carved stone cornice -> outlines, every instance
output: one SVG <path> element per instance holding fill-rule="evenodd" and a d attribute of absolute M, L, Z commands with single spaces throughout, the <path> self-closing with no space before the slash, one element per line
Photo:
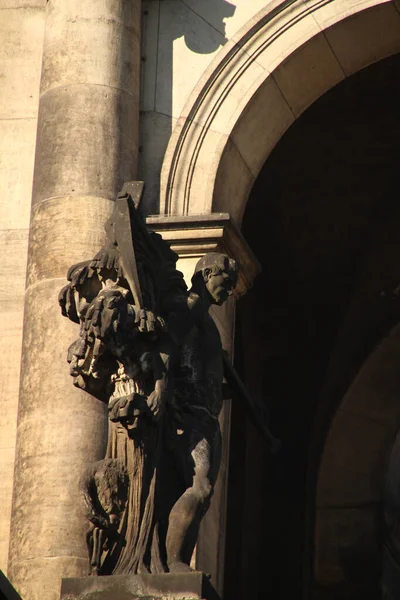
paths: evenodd
<path fill-rule="evenodd" d="M 149 229 L 158 233 L 170 244 L 172 249 L 178 254 L 180 258 L 201 256 L 208 252 L 222 252 L 227 254 L 239 263 L 239 278 L 236 291 L 241 296 L 252 286 L 254 278 L 261 270 L 261 266 L 245 239 L 233 222 L 228 213 L 213 213 L 206 215 L 174 216 L 147 216 L 146 223 Z"/>

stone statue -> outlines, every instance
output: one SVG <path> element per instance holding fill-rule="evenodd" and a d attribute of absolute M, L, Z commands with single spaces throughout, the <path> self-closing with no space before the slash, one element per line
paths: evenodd
<path fill-rule="evenodd" d="M 237 281 L 237 267 L 235 261 L 222 254 L 209 253 L 197 262 L 190 293 L 173 296 L 167 308 L 169 332 L 176 350 L 172 373 L 175 401 L 180 410 L 181 422 L 180 429 L 174 437 L 170 447 L 180 480 L 172 490 L 176 493 L 164 507 L 165 512 L 161 521 L 168 520 L 168 528 L 166 534 L 166 553 L 169 572 L 187 570 L 197 537 L 201 519 L 208 507 L 219 469 L 221 445 L 218 416 L 222 407 L 223 358 L 219 333 L 215 324 L 208 312 L 212 304 L 222 305 L 232 293 Z M 165 468 L 164 473 L 171 472 Z"/>
<path fill-rule="evenodd" d="M 107 449 L 105 459 L 89 466 L 82 477 L 81 484 L 90 526 L 87 537 L 91 574 L 180 572 L 188 570 L 201 520 L 209 505 L 219 469 L 221 444 L 218 416 L 222 406 L 223 377 L 245 401 L 256 423 L 266 435 L 270 445 L 276 443 L 268 431 L 262 407 L 252 402 L 223 352 L 218 331 L 208 311 L 212 304 L 222 305 L 232 293 L 237 282 L 238 270 L 235 261 L 223 254 L 209 253 L 197 263 L 189 292 L 176 265 L 177 257 L 160 235 L 148 231 L 129 193 L 123 191 L 117 198 L 113 215 L 106 225 L 108 244 L 91 260 L 74 265 L 68 272 L 68 285 L 61 290 L 59 299 L 63 315 L 80 324 L 80 337 L 69 347 L 68 360 L 75 385 L 108 403 L 109 425 Z"/>

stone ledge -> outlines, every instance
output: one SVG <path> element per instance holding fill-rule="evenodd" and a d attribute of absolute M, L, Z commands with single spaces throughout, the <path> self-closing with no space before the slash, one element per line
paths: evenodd
<path fill-rule="evenodd" d="M 119 575 L 96 577 L 68 578 L 62 580 L 61 595 L 61 600 L 219 600 L 219 597 L 208 580 L 202 572 L 157 574 Z"/>
<path fill-rule="evenodd" d="M 147 216 L 146 223 L 149 229 L 157 232 L 170 244 L 172 249 L 181 257 L 194 255 L 200 256 L 208 252 L 223 252 L 238 261 L 240 267 L 238 284 L 236 290 L 239 296 L 245 293 L 252 285 L 254 278 L 261 270 L 261 266 L 241 233 L 236 227 L 228 213 L 213 213 L 206 215 L 174 216 Z"/>

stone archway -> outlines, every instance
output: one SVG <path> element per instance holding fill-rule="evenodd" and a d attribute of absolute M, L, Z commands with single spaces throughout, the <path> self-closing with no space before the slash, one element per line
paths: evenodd
<path fill-rule="evenodd" d="M 250 190 L 264 162 L 282 135 L 301 113 L 320 96 L 342 80 L 370 64 L 400 51 L 400 23 L 399 4 L 393 1 L 381 2 L 374 0 L 359 3 L 352 0 L 291 0 L 283 2 L 272 2 L 258 14 L 227 43 L 197 84 L 177 123 L 166 152 L 161 177 L 161 215 L 195 215 L 213 212 L 229 212 L 234 220 L 240 225 Z"/>
<path fill-rule="evenodd" d="M 245 547 L 239 567 L 253 583 L 264 570 L 276 596 L 297 598 L 302 581 L 304 598 L 314 597 L 313 545 L 316 467 L 311 463 L 318 460 L 325 443 L 328 426 L 315 416 L 322 409 L 329 422 L 365 359 L 400 319 L 400 306 L 396 291 L 400 277 L 398 262 L 398 208 L 395 158 L 398 146 L 397 110 L 399 95 L 400 54 L 369 66 L 326 93 L 304 113 L 286 133 L 264 165 L 250 195 L 241 229 L 264 267 L 255 284 L 255 289 L 237 304 L 235 361 L 252 390 L 265 399 L 269 411 L 272 430 L 282 438 L 283 448 L 279 456 L 262 461 L 262 447 L 253 434 L 243 442 L 243 415 L 232 416 L 231 455 L 235 470 L 230 471 L 229 503 L 234 492 L 236 505 L 228 515 L 228 573 L 239 571 L 236 558 L 231 559 L 233 545 L 237 554 Z M 352 510 L 348 522 L 331 523 L 317 557 L 326 574 L 332 565 L 327 555 L 334 552 L 338 535 L 351 526 Z M 348 547 L 342 559 L 342 568 L 353 583 L 365 584 L 360 575 L 372 574 L 372 568 L 362 569 L 356 551 L 352 566 L 352 548 Z M 347 588 L 334 589 L 332 578 L 317 598 L 359 598 Z M 355 524 L 354 534 L 377 538 L 383 530 L 372 520 L 364 533 L 364 523 Z M 369 444 L 378 461 L 386 453 L 372 427 L 370 439 L 362 441 Z M 346 451 L 346 443 L 360 441 L 344 429 L 344 447 L 340 448 L 340 423 L 336 430 L 337 453 Z M 243 471 L 246 491 L 239 507 L 238 472 Z M 354 476 L 355 486 L 363 473 L 365 479 L 376 476 L 361 462 L 362 471 Z M 332 475 L 329 485 L 340 487 L 343 476 L 337 469 Z M 308 452 L 314 429 L 318 429 L 320 444 Z M 380 556 L 375 555 L 375 584 L 379 587 Z M 304 482 L 311 462 L 310 480 L 310 490 Z M 237 456 L 236 447 L 246 451 L 245 459 Z M 353 483 L 351 475 L 343 484 L 352 490 Z M 235 529 L 240 516 L 245 525 Z M 309 492 L 308 505 L 302 500 Z M 332 518 L 340 512 L 331 510 Z M 319 568 L 318 581 L 323 577 Z"/>
<path fill-rule="evenodd" d="M 367 66 L 400 51 L 400 16 L 398 3 L 369 1 L 359 5 L 352 0 L 294 1 L 270 4 L 229 41 L 198 83 L 179 119 L 168 146 L 162 169 L 160 212 L 166 215 L 202 215 L 228 211 L 237 225 L 241 224 L 249 193 L 263 165 L 278 141 L 305 109 L 332 87 Z M 370 532 L 373 537 L 377 529 L 372 527 Z"/>
<path fill-rule="evenodd" d="M 389 459 L 400 425 L 400 405 L 399 401 L 400 379 L 399 363 L 400 357 L 400 326 L 396 325 L 365 362 L 343 399 L 332 421 L 322 454 L 316 492 L 315 569 L 317 588 L 317 598 L 325 598 L 326 591 L 340 593 L 347 590 L 360 594 L 370 592 L 373 598 L 379 591 L 382 550 L 384 486 Z"/>

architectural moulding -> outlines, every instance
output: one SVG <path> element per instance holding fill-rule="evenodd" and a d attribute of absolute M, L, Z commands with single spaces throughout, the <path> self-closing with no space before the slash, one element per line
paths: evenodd
<path fill-rule="evenodd" d="M 372 579 L 374 565 L 379 565 L 382 558 L 380 545 L 382 509 L 386 493 L 383 483 L 388 467 L 388 462 L 395 438 L 400 426 L 400 407 L 398 402 L 399 374 L 397 368 L 400 344 L 400 326 L 396 325 L 373 351 L 355 377 L 332 420 L 325 440 L 318 471 L 315 502 L 315 575 L 318 585 L 329 585 L 344 577 L 340 551 L 331 555 L 328 550 L 333 534 L 338 548 L 351 548 L 351 552 L 363 557 L 365 564 L 371 564 Z M 316 436 L 313 441 L 313 452 L 320 441 Z M 390 534 L 396 536 L 395 530 L 389 528 Z M 385 566 L 386 570 L 393 559 L 389 559 Z M 346 528 L 346 520 L 353 525 Z M 317 417 L 321 422 L 322 412 Z M 364 535 L 359 535 L 361 529 Z"/>
<path fill-rule="evenodd" d="M 261 266 L 243 237 L 227 213 L 213 213 L 209 215 L 167 217 L 169 216 L 151 216 L 146 219 L 147 226 L 161 235 L 171 246 L 181 259 L 191 259 L 196 260 L 208 252 L 223 252 L 236 260 L 241 266 L 238 283 L 235 291 L 238 296 L 242 295 L 252 286 L 254 278 L 261 271 Z"/>
<path fill-rule="evenodd" d="M 331 87 L 369 64 L 400 51 L 400 16 L 398 3 L 370 0 L 360 3 L 353 0 L 287 0 L 270 3 L 226 44 L 196 86 L 177 123 L 165 155 L 161 181 L 161 212 L 170 215 L 206 214 L 215 211 L 229 211 L 235 223 L 240 223 L 249 192 L 264 162 L 284 132 L 304 110 Z"/>

